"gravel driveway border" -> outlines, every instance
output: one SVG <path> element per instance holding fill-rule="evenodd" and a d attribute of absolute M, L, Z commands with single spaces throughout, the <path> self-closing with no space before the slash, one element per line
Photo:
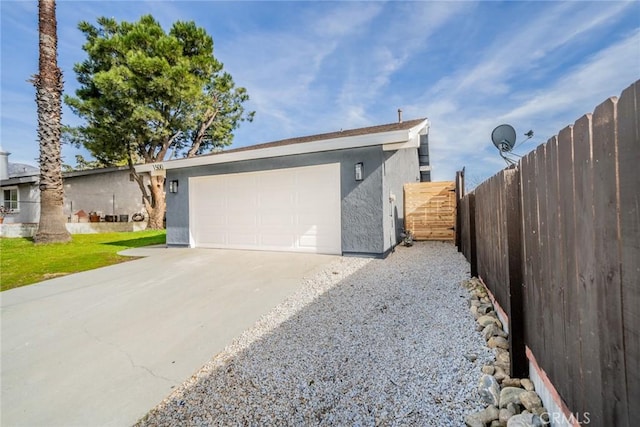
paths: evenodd
<path fill-rule="evenodd" d="M 468 314 L 467 291 L 459 284 L 470 276 L 468 263 L 452 244 L 439 242 L 417 242 L 413 247 L 400 247 L 386 259 L 339 258 L 304 281 L 299 290 L 246 331 L 137 423 L 138 426 L 211 425 L 335 425 L 376 426 L 381 425 L 464 426 L 464 415 L 483 408 L 476 391 L 481 366 L 492 361 L 493 355 L 476 329 L 475 321 Z M 466 358 L 471 353 L 477 358 Z"/>

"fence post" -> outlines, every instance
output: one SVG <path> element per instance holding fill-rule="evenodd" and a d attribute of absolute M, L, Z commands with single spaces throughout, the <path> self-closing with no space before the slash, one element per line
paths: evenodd
<path fill-rule="evenodd" d="M 470 193 L 467 195 L 468 199 L 469 230 L 469 251 L 470 273 L 471 277 L 478 277 L 477 246 L 476 227 L 475 214 L 476 216 L 475 201 L 475 193 Z"/>
<path fill-rule="evenodd" d="M 514 378 L 526 378 L 529 374 L 528 363 L 525 352 L 523 300 L 522 289 L 523 282 L 522 267 L 522 235 L 520 185 L 520 172 L 518 168 L 504 170 L 505 197 L 508 261 L 508 276 L 509 296 L 508 300 L 509 324 L 509 344 L 511 353 L 510 376 Z"/>
<path fill-rule="evenodd" d="M 459 252 L 463 251 L 462 250 L 461 243 L 462 239 L 461 234 L 462 228 L 462 224 L 460 208 L 460 203 L 464 195 L 464 167 L 461 171 L 457 171 L 456 174 L 455 186 L 456 198 L 456 212 L 455 235 L 455 244 Z"/>

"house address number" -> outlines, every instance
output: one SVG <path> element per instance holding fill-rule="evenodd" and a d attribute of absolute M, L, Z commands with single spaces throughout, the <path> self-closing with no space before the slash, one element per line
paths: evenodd
<path fill-rule="evenodd" d="M 151 176 L 166 176 L 166 172 L 162 163 L 154 163 L 156 164 L 152 164 Z"/>

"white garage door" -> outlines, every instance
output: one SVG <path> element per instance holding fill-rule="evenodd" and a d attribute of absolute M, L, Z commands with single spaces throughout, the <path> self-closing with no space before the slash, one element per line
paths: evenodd
<path fill-rule="evenodd" d="M 189 178 L 190 237 L 191 246 L 217 248 L 250 249 L 341 254 L 340 164 L 323 165 L 255 172 Z"/>

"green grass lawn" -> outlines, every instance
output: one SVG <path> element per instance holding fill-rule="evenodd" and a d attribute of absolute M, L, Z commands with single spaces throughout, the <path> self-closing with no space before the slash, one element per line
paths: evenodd
<path fill-rule="evenodd" d="M 82 234 L 72 235 L 72 241 L 68 243 L 59 243 L 39 245 L 35 245 L 32 239 L 24 238 L 0 238 L 0 291 L 22 286 L 48 279 L 69 274 L 93 269 L 127 261 L 135 258 L 116 255 L 124 249 L 166 243 L 166 234 L 164 230 L 147 230 L 138 232 L 130 232 L 95 234 Z"/>

